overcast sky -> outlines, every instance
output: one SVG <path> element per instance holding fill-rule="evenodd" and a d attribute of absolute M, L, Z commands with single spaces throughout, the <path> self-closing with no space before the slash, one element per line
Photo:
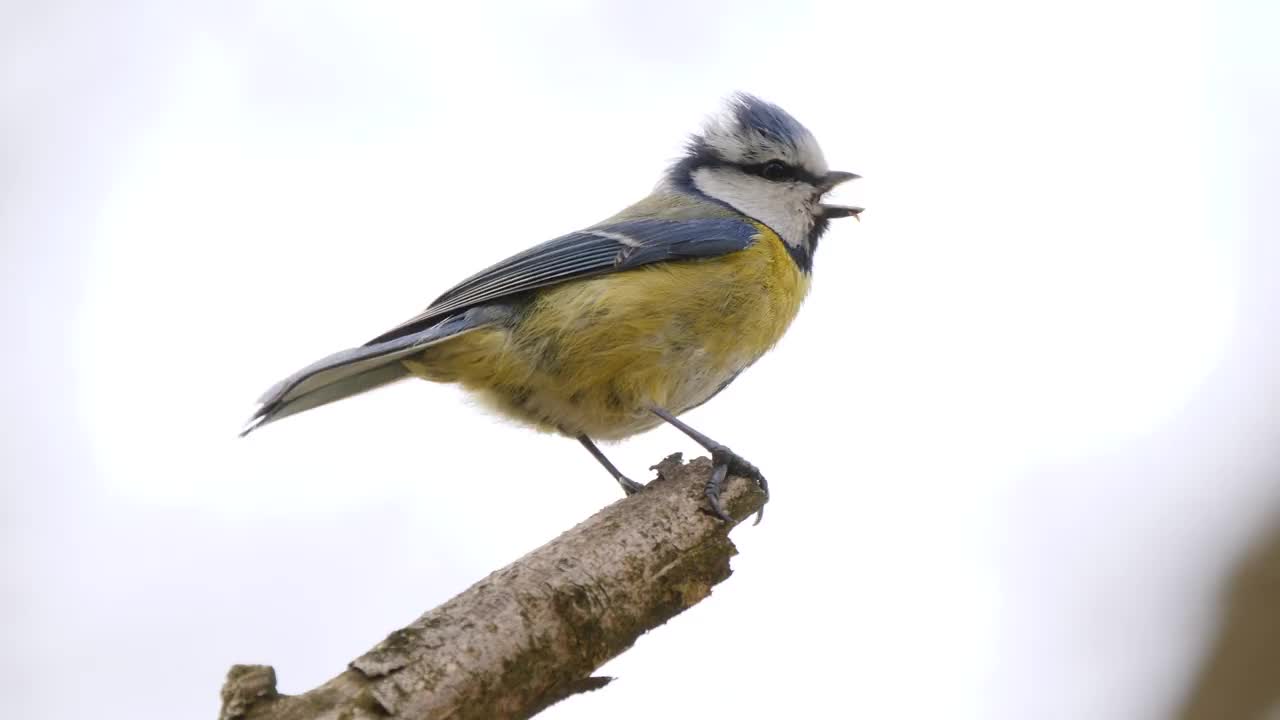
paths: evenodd
<path fill-rule="evenodd" d="M 1164 718 L 1183 701 L 1215 633 L 1223 582 L 1280 505 L 1278 289 L 1280 72 L 1276 3 L 1158 2 L 590 2 L 498 3 L 57 1 L 0 9 L 0 288 L 4 383 L 0 714 L 6 717 L 159 719 L 215 717 L 222 675 L 233 662 L 273 663 L 285 693 L 317 686 L 392 630 L 618 498 L 617 488 L 577 443 L 496 421 L 452 387 L 408 382 L 235 438 L 257 395 L 281 375 L 400 323 L 456 281 L 513 252 L 607 216 L 647 192 L 690 133 L 735 89 L 780 103 L 815 132 L 832 166 L 864 175 L 837 199 L 867 207 L 862 223 L 840 223 L 821 243 L 812 294 L 783 344 L 689 421 L 763 467 L 775 492 L 764 524 L 736 530 L 735 576 L 605 669 L 618 683 L 545 712 L 549 720 L 607 717 Z M 697 449 L 675 430 L 659 429 L 606 450 L 633 479 L 670 451 Z"/>

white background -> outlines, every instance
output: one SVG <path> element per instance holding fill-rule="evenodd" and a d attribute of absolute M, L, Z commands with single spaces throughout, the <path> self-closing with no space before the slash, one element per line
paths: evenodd
<path fill-rule="evenodd" d="M 787 108 L 816 133 L 832 166 L 864 175 L 836 199 L 868 207 L 863 222 L 835 226 L 818 252 L 813 293 L 784 343 L 689 421 L 765 468 L 776 492 L 764 524 L 738 530 L 734 578 L 603 670 L 622 679 L 604 691 L 570 700 L 543 717 L 1160 718 L 1186 698 L 1216 625 L 1223 583 L 1278 505 L 1280 349 L 1275 343 L 1280 70 L 1274 2 L 643 2 L 466 3 L 168 2 L 6 4 L 0 14 L 0 281 L 4 381 L 0 715 L 10 718 L 214 718 L 223 673 L 235 661 L 275 664 L 285 693 L 321 684 L 390 631 L 617 498 L 617 488 L 576 443 L 495 421 L 450 387 L 409 382 L 235 438 L 255 398 L 269 383 L 326 353 L 359 343 L 412 315 L 457 279 L 520 249 L 604 217 L 647 192 L 688 134 L 734 89 L 754 92 Z M 690 441 L 662 428 L 606 450 L 632 477 Z"/>

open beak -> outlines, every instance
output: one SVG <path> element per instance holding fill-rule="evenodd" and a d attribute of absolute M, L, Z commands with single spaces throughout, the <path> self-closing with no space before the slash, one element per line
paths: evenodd
<path fill-rule="evenodd" d="M 830 171 L 821 178 L 819 186 L 819 190 L 823 193 L 829 192 L 839 185 L 852 180 L 858 179 L 862 177 L 854 173 L 841 171 Z"/>
<path fill-rule="evenodd" d="M 819 188 L 823 195 L 843 183 L 860 178 L 857 174 L 841 171 L 829 171 L 821 180 Z M 857 217 L 864 209 L 859 207 L 826 204 L 822 204 L 823 218 L 830 219 L 848 217 Z"/>

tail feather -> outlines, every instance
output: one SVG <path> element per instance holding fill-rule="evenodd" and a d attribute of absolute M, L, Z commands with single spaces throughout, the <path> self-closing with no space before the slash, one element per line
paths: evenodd
<path fill-rule="evenodd" d="M 261 396 L 258 407 L 240 433 L 242 437 L 262 426 L 291 415 L 374 389 L 406 377 L 410 373 L 399 361 L 423 350 L 436 343 L 493 323 L 508 316 L 504 309 L 490 306 L 475 308 L 449 317 L 427 329 L 385 341 L 342 351 L 324 358 L 298 371 L 274 385 Z"/>
<path fill-rule="evenodd" d="M 401 379 L 408 375 L 407 369 L 398 362 L 398 358 L 382 356 L 368 360 L 383 360 L 384 364 L 376 365 L 362 372 L 357 370 L 345 375 L 343 367 L 334 368 L 325 373 L 329 378 L 328 382 L 317 386 L 308 392 L 292 392 L 282 389 L 267 393 L 260 401 L 257 409 L 240 433 L 241 438 L 262 426 L 297 413 L 365 392 Z"/>

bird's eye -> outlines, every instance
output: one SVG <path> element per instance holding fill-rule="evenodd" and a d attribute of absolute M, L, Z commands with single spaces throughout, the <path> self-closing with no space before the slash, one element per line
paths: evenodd
<path fill-rule="evenodd" d="M 792 169 L 785 163 L 779 160 L 771 160 L 763 165 L 760 170 L 760 175 L 767 180 L 774 181 L 781 180 L 792 177 L 793 173 Z"/>

